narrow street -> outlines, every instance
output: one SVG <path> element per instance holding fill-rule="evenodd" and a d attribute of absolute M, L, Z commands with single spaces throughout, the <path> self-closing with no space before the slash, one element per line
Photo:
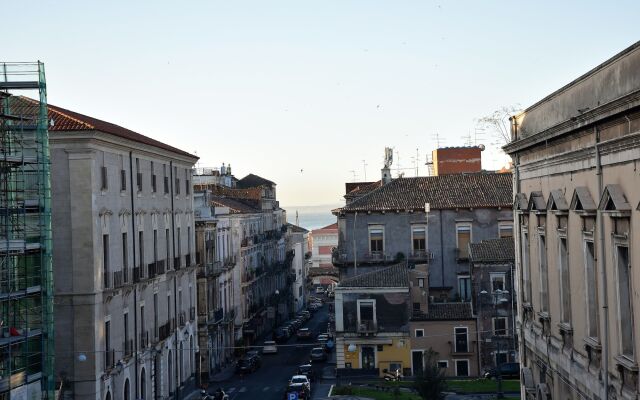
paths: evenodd
<path fill-rule="evenodd" d="M 313 341 L 298 341 L 294 334 L 287 343 L 279 346 L 277 354 L 270 354 L 262 355 L 262 365 L 257 371 L 241 378 L 237 373 L 230 380 L 217 384 L 212 385 L 210 389 L 211 393 L 219 385 L 229 396 L 230 400 L 258 399 L 263 400 L 282 400 L 288 381 L 296 372 L 298 366 L 309 362 L 311 349 L 315 346 Z M 322 369 L 328 366 L 326 362 L 317 362 L 313 364 L 316 378 L 311 384 L 312 394 L 312 399 L 323 398 L 327 396 L 331 383 L 322 383 Z M 328 304 L 319 309 L 304 326 L 312 330 L 314 339 L 319 333 L 326 332 L 328 321 Z"/>

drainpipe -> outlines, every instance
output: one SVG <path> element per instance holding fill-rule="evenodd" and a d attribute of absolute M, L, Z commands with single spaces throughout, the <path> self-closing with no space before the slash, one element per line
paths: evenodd
<path fill-rule="evenodd" d="M 598 246 L 597 263 L 600 269 L 600 275 L 603 289 L 602 291 L 603 301 L 602 308 L 604 316 L 603 321 L 604 326 L 603 339 L 603 363 L 604 375 L 603 379 L 604 387 L 604 399 L 607 400 L 609 397 L 609 378 L 608 374 L 609 362 L 609 332 L 607 275 L 605 269 L 605 262 L 604 253 L 605 249 L 604 236 L 604 223 L 602 210 L 597 209 L 597 230 Z M 596 174 L 598 178 L 598 196 L 603 192 L 603 183 L 602 168 L 600 152 L 600 140 L 598 128 L 594 126 L 596 164 Z"/>
<path fill-rule="evenodd" d="M 133 160 L 132 153 L 130 150 L 129 155 L 130 179 L 130 200 L 131 206 L 132 226 L 133 260 L 134 268 L 136 261 L 136 233 L 135 214 L 133 176 Z M 138 332 L 137 317 L 138 306 L 137 301 L 137 282 L 134 282 L 134 314 L 134 349 L 135 389 L 134 391 L 137 399 L 138 397 L 139 390 L 138 377 L 138 367 L 137 336 Z"/>
<path fill-rule="evenodd" d="M 441 266 L 441 285 L 443 289 L 445 285 L 444 276 L 444 259 L 443 238 L 443 226 L 442 213 L 442 209 L 439 209 L 439 222 L 440 244 Z"/>
<path fill-rule="evenodd" d="M 522 240 L 520 220 L 515 210 L 513 211 L 514 225 L 514 231 L 516 247 L 515 246 L 516 254 L 515 260 L 516 264 L 516 270 L 519 271 L 518 278 L 518 292 L 517 294 L 520 299 L 518 302 L 518 320 L 519 324 L 518 335 L 518 342 L 519 356 L 521 361 L 521 365 L 527 365 L 527 355 L 524 337 L 524 320 L 521 313 L 524 296 L 524 291 L 527 290 L 524 285 L 521 257 L 522 255 Z M 519 168 L 520 164 L 519 155 L 514 153 L 514 161 L 513 165 L 514 193 L 516 194 L 521 192 L 521 186 Z M 517 126 L 514 117 L 513 122 L 514 141 L 517 136 Z M 521 398 L 526 398 L 526 389 L 523 385 L 521 388 Z M 513 306 L 513 294 L 512 297 L 512 314 L 514 313 Z M 513 328 L 515 333 L 516 327 L 514 322 Z M 515 279 L 512 272 L 512 283 Z M 512 291 L 515 295 L 514 287 Z"/>

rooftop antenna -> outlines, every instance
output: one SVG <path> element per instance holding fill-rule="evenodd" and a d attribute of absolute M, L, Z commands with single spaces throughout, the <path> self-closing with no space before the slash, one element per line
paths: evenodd
<path fill-rule="evenodd" d="M 468 135 L 464 136 L 465 140 L 464 142 L 464 146 L 472 146 L 473 144 L 472 140 L 472 136 L 470 130 L 468 131 Z"/>
<path fill-rule="evenodd" d="M 366 174 L 366 169 L 367 165 L 365 160 L 362 160 L 364 173 L 364 179 L 365 183 L 367 181 Z"/>
<path fill-rule="evenodd" d="M 431 136 L 435 139 L 436 143 L 436 149 L 439 149 L 441 145 L 441 144 L 438 132 Z"/>
<path fill-rule="evenodd" d="M 355 170 L 350 170 L 349 173 L 350 171 L 353 175 L 353 182 L 356 182 L 357 175 Z"/>
<path fill-rule="evenodd" d="M 400 155 L 399 150 L 396 150 L 396 159 L 397 157 L 396 172 L 397 176 L 401 175 L 400 174 L 401 165 L 400 162 Z"/>
<path fill-rule="evenodd" d="M 478 140 L 483 141 L 485 132 L 484 128 L 478 127 L 477 126 L 474 130 L 474 145 L 478 145 Z"/>

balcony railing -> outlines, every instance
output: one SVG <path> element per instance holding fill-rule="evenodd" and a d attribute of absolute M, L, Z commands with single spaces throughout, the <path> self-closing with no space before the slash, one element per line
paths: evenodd
<path fill-rule="evenodd" d="M 164 274 L 165 272 L 165 261 L 164 259 L 162 260 L 157 261 L 156 266 L 156 274 L 159 275 Z"/>
<path fill-rule="evenodd" d="M 169 320 L 164 324 L 159 327 L 159 340 L 162 341 L 168 338 L 171 334 L 173 330 L 174 320 Z"/>
<path fill-rule="evenodd" d="M 143 268 L 142 268 L 138 266 L 133 268 L 133 282 L 136 283 L 143 279 Z"/>
<path fill-rule="evenodd" d="M 372 251 L 374 252 L 370 252 L 365 255 L 365 261 L 374 262 L 378 262 L 391 261 L 392 259 L 390 255 L 388 255 L 381 251 Z"/>
<path fill-rule="evenodd" d="M 219 308 L 214 311 L 213 320 L 214 323 L 220 322 L 224 317 L 224 310 L 223 308 Z"/>
<path fill-rule="evenodd" d="M 105 352 L 105 357 L 104 359 L 105 363 L 105 367 L 104 365 L 105 370 L 109 370 L 113 368 L 115 365 L 115 351 L 114 349 L 110 349 Z"/>
<path fill-rule="evenodd" d="M 413 250 L 409 255 L 409 260 L 414 261 L 422 261 L 426 262 L 432 260 L 433 258 L 433 253 L 429 250 Z"/>
<path fill-rule="evenodd" d="M 123 347 L 124 357 L 128 357 L 132 355 L 133 351 L 133 339 L 128 339 L 123 342 Z"/>
<path fill-rule="evenodd" d="M 185 257 L 185 267 L 190 267 L 191 265 L 191 258 L 192 260 L 191 254 L 186 254 Z"/>
<path fill-rule="evenodd" d="M 157 270 L 156 263 L 154 262 L 150 263 L 149 263 L 147 267 L 147 273 L 148 271 L 147 278 L 149 279 L 154 278 L 157 274 Z"/>
<path fill-rule="evenodd" d="M 179 255 L 178 257 L 174 257 L 174 269 L 177 270 L 178 270 L 182 267 L 181 262 L 181 258 Z"/>
<path fill-rule="evenodd" d="M 112 273 L 113 278 L 112 282 L 113 288 L 118 288 L 123 286 L 123 275 L 122 271 L 115 271 Z"/>
<path fill-rule="evenodd" d="M 357 332 L 361 334 L 367 334 L 376 333 L 377 331 L 377 325 L 375 321 L 371 320 L 361 320 L 357 328 Z"/>
<path fill-rule="evenodd" d="M 186 323 L 186 313 L 185 311 L 181 311 L 178 316 L 179 316 L 178 321 L 179 319 L 179 325 L 180 327 L 184 327 Z"/>

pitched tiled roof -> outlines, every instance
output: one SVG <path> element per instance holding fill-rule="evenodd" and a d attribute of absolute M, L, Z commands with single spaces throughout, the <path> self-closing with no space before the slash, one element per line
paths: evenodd
<path fill-rule="evenodd" d="M 415 210 L 424 210 L 425 203 L 430 203 L 430 208 L 437 209 L 493 207 L 512 207 L 512 175 L 508 173 L 478 173 L 476 174 L 453 174 L 437 176 L 406 178 L 398 178 L 364 195 L 341 209 L 334 210 L 334 212 Z"/>
<path fill-rule="evenodd" d="M 473 263 L 500 263 L 502 262 L 511 263 L 515 262 L 515 257 L 514 242 L 513 238 L 500 238 L 502 239 L 485 240 L 478 243 L 470 243 L 470 261 Z"/>
<path fill-rule="evenodd" d="M 347 192 L 344 197 L 347 198 L 359 197 L 372 191 L 381 186 L 381 180 L 376 182 L 363 182 L 356 185 L 351 184 L 347 183 Z"/>
<path fill-rule="evenodd" d="M 271 186 L 275 185 L 275 183 L 269 180 L 254 174 L 249 174 L 243 178 L 238 181 L 236 185 L 239 188 L 250 188 L 262 186 L 262 185 Z"/>
<path fill-rule="evenodd" d="M 294 233 L 307 233 L 310 232 L 306 229 L 297 225 L 289 223 L 287 223 L 287 227 L 288 225 Z"/>
<path fill-rule="evenodd" d="M 218 196 L 212 196 L 209 203 L 213 206 L 222 207 L 228 207 L 231 214 L 252 213 L 259 213 L 260 210 L 244 202 L 234 199 L 226 197 Z"/>
<path fill-rule="evenodd" d="M 454 303 L 430 303 L 428 306 L 428 313 L 414 313 L 412 320 L 417 321 L 440 320 L 469 320 L 473 318 L 471 303 L 465 302 L 458 302 Z"/>
<path fill-rule="evenodd" d="M 408 269 L 405 263 L 400 263 L 374 271 L 365 273 L 341 280 L 339 284 L 340 287 L 364 287 L 362 288 L 379 287 L 408 288 L 409 284 Z"/>
<path fill-rule="evenodd" d="M 56 132 L 79 131 L 98 131 L 114 135 L 122 138 L 149 145 L 197 159 L 198 157 L 189 153 L 118 125 L 91 117 L 50 104 L 48 104 L 48 115 L 49 121 L 53 121 L 53 125 L 50 124 L 49 131 L 52 135 Z M 11 101 L 12 113 L 18 115 L 37 115 L 39 104 L 37 100 L 22 96 L 12 96 L 12 103 Z"/>

